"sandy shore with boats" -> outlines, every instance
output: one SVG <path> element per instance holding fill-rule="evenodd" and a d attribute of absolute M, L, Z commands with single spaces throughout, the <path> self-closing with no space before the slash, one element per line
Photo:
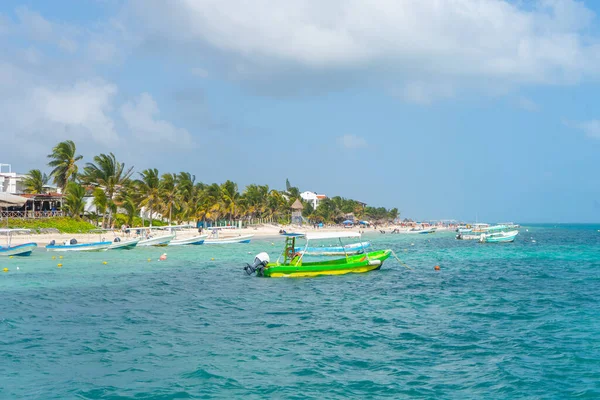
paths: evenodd
<path fill-rule="evenodd" d="M 383 231 L 388 234 L 395 230 L 401 234 L 409 234 L 412 228 L 392 225 L 364 228 L 356 226 L 351 228 L 346 228 L 339 226 L 328 226 L 317 228 L 310 226 L 299 227 L 295 226 L 261 225 L 262 226 L 251 227 L 240 229 L 225 229 L 221 231 L 220 237 L 232 237 L 253 234 L 255 239 L 264 239 L 281 237 L 280 231 L 300 233 L 319 231 L 349 231 L 360 232 L 368 235 L 379 234 Z M 80 243 L 85 243 L 94 242 L 102 240 L 113 241 L 115 237 L 136 237 L 135 233 L 130 234 L 124 233 L 120 230 L 97 233 L 83 233 L 75 234 L 71 233 L 13 234 L 11 244 L 16 245 L 31 242 L 37 243 L 38 246 L 43 247 L 53 240 L 57 243 L 62 243 L 71 239 L 75 239 Z M 177 238 L 188 238 L 199 234 L 197 229 L 185 229 L 177 231 Z M 165 234 L 163 230 L 155 230 L 152 234 L 157 236 Z M 442 227 L 438 227 L 437 231 L 447 231 L 451 228 Z M 5 237 L 0 237 L 0 245 L 5 245 Z M 203 234 L 211 233 L 204 229 Z"/>

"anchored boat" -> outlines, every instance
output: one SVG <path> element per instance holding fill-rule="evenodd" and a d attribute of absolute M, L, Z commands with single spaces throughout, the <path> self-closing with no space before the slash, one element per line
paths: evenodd
<path fill-rule="evenodd" d="M 60 252 L 69 251 L 103 251 L 107 250 L 113 242 L 107 241 L 96 242 L 86 243 L 78 243 L 76 239 L 72 239 L 64 242 L 61 244 L 57 244 L 53 239 L 46 247 L 46 251 L 56 251 Z"/>
<path fill-rule="evenodd" d="M 135 248 L 141 240 L 141 238 L 125 239 L 121 239 L 120 237 L 116 237 L 113 241 L 111 245 L 109 246 L 109 250 L 114 250 L 118 249 L 123 250 L 129 250 Z"/>
<path fill-rule="evenodd" d="M 480 235 L 479 243 L 496 243 L 513 242 L 520 231 L 512 229 L 512 227 L 504 225 L 498 225 L 486 229 L 486 231 Z"/>
<path fill-rule="evenodd" d="M 111 244 L 107 250 L 129 250 L 135 248 L 139 242 L 140 242 L 141 238 L 122 238 L 116 234 L 119 232 L 112 229 L 99 229 L 92 231 L 100 235 L 100 241 L 103 242 L 107 240 L 101 236 L 102 234 L 108 232 L 112 232 L 115 236 Z"/>
<path fill-rule="evenodd" d="M 257 276 L 268 277 L 312 277 L 322 275 L 340 275 L 350 273 L 363 273 L 381 268 L 384 261 L 391 256 L 392 250 L 375 251 L 357 255 L 348 255 L 343 258 L 332 260 L 305 262 L 304 258 L 305 254 L 300 252 L 296 252 L 296 237 L 287 237 L 285 247 L 283 252 L 276 262 L 270 263 L 269 255 L 264 252 L 257 255 L 252 265 L 247 264 L 244 270 L 250 275 L 256 273 Z M 360 232 L 325 232 L 323 233 L 307 233 L 305 251 L 311 241 L 338 239 L 343 248 L 342 238 L 361 238 Z"/>
<path fill-rule="evenodd" d="M 203 244 L 208 235 L 197 235 L 199 236 L 188 237 L 190 238 L 175 239 L 171 240 L 168 245 L 171 246 L 192 245 L 199 245 Z"/>
<path fill-rule="evenodd" d="M 223 228 L 208 228 L 211 230 L 211 234 L 208 238 L 204 240 L 204 244 L 229 244 L 246 243 L 250 243 L 252 237 L 254 237 L 254 234 L 234 236 L 235 237 L 229 237 L 221 238 L 219 235 L 219 231 Z"/>
<path fill-rule="evenodd" d="M 0 256 L 29 256 L 33 250 L 33 249 L 37 247 L 37 244 L 32 242 L 14 246 L 11 245 L 12 235 L 14 233 L 27 233 L 31 231 L 27 229 L 0 229 L 0 234 L 5 234 L 7 237 L 7 241 L 6 246 L 0 246 Z"/>
<path fill-rule="evenodd" d="M 139 241 L 137 246 L 145 247 L 148 246 L 166 246 L 175 238 L 175 234 L 166 234 L 168 235 L 156 236 L 146 236 L 146 238 Z"/>

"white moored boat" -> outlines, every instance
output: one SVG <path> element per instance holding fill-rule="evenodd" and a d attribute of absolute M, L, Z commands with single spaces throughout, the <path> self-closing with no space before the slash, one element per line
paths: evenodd
<path fill-rule="evenodd" d="M 109 247 L 109 250 L 115 250 L 117 249 L 126 250 L 134 248 L 138 245 L 141 240 L 141 238 L 126 239 L 124 240 L 119 238 L 115 238 L 115 239 Z"/>
<path fill-rule="evenodd" d="M 165 246 L 169 244 L 175 237 L 175 234 L 170 234 L 166 235 L 149 237 L 147 239 L 143 239 L 138 242 L 137 246 L 145 247 L 146 246 Z"/>
<path fill-rule="evenodd" d="M 80 251 L 103 251 L 107 250 L 110 246 L 112 242 L 108 241 L 95 242 L 87 243 L 79 243 L 74 239 L 69 240 L 71 241 L 66 241 L 61 244 L 57 244 L 54 240 L 46 246 L 47 251 L 55 251 L 59 252 L 74 251 L 82 252 Z"/>
<path fill-rule="evenodd" d="M 7 242 L 6 246 L 0 245 L 0 256 L 29 256 L 33 250 L 38 245 L 35 243 L 27 243 L 19 245 L 11 246 L 12 233 L 28 233 L 31 231 L 27 229 L 0 229 L 0 234 L 5 234 L 7 237 Z"/>
<path fill-rule="evenodd" d="M 198 235 L 200 236 L 195 236 L 187 238 L 177 239 L 177 238 L 170 241 L 168 245 L 171 246 L 192 245 L 199 245 L 203 244 L 208 235 Z"/>
<path fill-rule="evenodd" d="M 204 244 L 229 244 L 246 243 L 250 243 L 251 239 L 255 234 L 232 236 L 221 238 L 219 232 L 224 229 L 236 229 L 233 227 L 213 227 L 215 228 L 209 228 L 210 232 L 211 230 L 211 234 L 206 240 L 205 238 Z"/>

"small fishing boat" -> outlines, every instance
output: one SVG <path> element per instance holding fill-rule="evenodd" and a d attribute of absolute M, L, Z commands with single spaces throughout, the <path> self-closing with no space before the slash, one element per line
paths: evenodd
<path fill-rule="evenodd" d="M 175 234 L 166 234 L 168 235 L 154 236 L 150 235 L 143 239 L 138 242 L 137 246 L 145 247 L 150 246 L 166 246 L 175 238 Z"/>
<path fill-rule="evenodd" d="M 6 246 L 0 245 L 0 256 L 28 256 L 32 253 L 33 249 L 37 247 L 37 244 L 32 242 L 13 246 L 11 245 L 12 237 L 13 233 L 28 233 L 31 231 L 27 229 L 0 229 L 0 234 L 5 234 L 7 237 L 7 241 Z"/>
<path fill-rule="evenodd" d="M 412 234 L 431 234 L 436 232 L 436 228 L 435 227 L 432 227 L 428 228 L 424 228 L 418 229 L 414 228 L 408 231 L 407 232 L 407 233 Z"/>
<path fill-rule="evenodd" d="M 456 239 L 461 240 L 480 240 L 481 235 L 475 234 L 464 233 L 460 233 L 456 235 Z"/>
<path fill-rule="evenodd" d="M 211 230 L 211 234 L 208 238 L 204 240 L 204 245 L 211 244 L 232 244 L 245 243 L 249 243 L 254 235 L 254 234 L 243 235 L 233 236 L 221 238 L 218 232 L 223 228 L 208 228 Z"/>
<path fill-rule="evenodd" d="M 53 239 L 46 247 L 46 250 L 49 251 L 64 252 L 69 251 L 103 251 L 108 250 L 112 242 L 108 241 L 104 241 L 87 243 L 78 243 L 76 239 L 70 239 L 72 240 L 65 241 L 61 244 L 57 244 Z"/>
<path fill-rule="evenodd" d="M 197 235 L 199 236 L 195 236 L 187 238 L 178 239 L 176 238 L 172 240 L 167 244 L 170 246 L 193 245 L 202 245 L 207 237 L 209 235 Z"/>
<path fill-rule="evenodd" d="M 129 250 L 135 248 L 139 242 L 140 242 L 141 238 L 123 238 L 118 235 L 119 231 L 112 229 L 99 229 L 91 231 L 100 235 L 100 242 L 108 241 L 102 235 L 107 232 L 112 232 L 115 236 L 108 250 Z M 122 231 L 119 233 L 124 233 Z"/>
<path fill-rule="evenodd" d="M 362 254 L 347 256 L 343 258 L 325 261 L 304 262 L 304 254 L 295 251 L 295 237 L 288 237 L 283 252 L 276 262 L 271 263 L 268 254 L 264 252 L 257 255 L 252 265 L 248 264 L 244 269 L 248 275 L 256 273 L 257 276 L 268 277 L 313 277 L 323 275 L 339 275 L 351 273 L 362 273 L 374 270 L 380 269 L 383 263 L 392 254 L 391 249 L 369 252 Z M 342 238 L 361 238 L 360 232 L 324 232 L 322 233 L 307 233 L 304 251 L 308 250 L 310 241 L 338 239 L 343 248 Z"/>
<path fill-rule="evenodd" d="M 479 239 L 480 243 L 498 243 L 513 242 L 519 233 L 519 231 L 505 225 L 500 225 L 487 228 L 485 232 L 481 234 Z"/>
<path fill-rule="evenodd" d="M 114 250 L 118 249 L 123 250 L 129 250 L 135 248 L 141 240 L 141 238 L 123 239 L 119 238 L 121 237 L 116 237 L 113 241 L 109 247 L 109 250 Z"/>
<path fill-rule="evenodd" d="M 340 256 L 361 254 L 365 252 L 365 250 L 371 246 L 371 242 L 361 242 L 359 243 L 355 243 L 343 246 L 333 246 L 313 247 L 309 247 L 305 249 L 301 247 L 296 247 L 295 250 L 298 253 L 302 253 L 309 256 Z"/>
<path fill-rule="evenodd" d="M 166 246 L 177 236 L 171 232 L 167 234 L 157 236 L 150 232 L 153 230 L 159 229 L 163 230 L 171 227 L 133 227 L 125 229 L 125 231 L 130 232 L 134 232 L 140 240 L 139 240 L 136 247 L 161 246 Z"/>
<path fill-rule="evenodd" d="M 305 235 L 305 233 L 295 232 L 286 232 L 285 230 L 281 230 L 283 231 L 280 231 L 280 235 L 288 237 L 301 237 Z"/>

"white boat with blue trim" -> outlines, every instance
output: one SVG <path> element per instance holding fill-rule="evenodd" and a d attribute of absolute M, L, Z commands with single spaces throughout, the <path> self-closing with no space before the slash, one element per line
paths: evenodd
<path fill-rule="evenodd" d="M 520 231 L 514 229 L 510 226 L 504 225 L 498 225 L 487 228 L 485 232 L 481 234 L 479 239 L 480 243 L 504 243 L 513 242 Z"/>
<path fill-rule="evenodd" d="M 62 244 L 58 244 L 53 240 L 45 247 L 47 251 L 62 252 L 70 252 L 97 251 L 106 251 L 111 246 L 112 242 L 108 241 L 104 241 L 85 243 L 78 243 L 76 239 L 72 239 L 63 242 Z"/>
<path fill-rule="evenodd" d="M 6 246 L 0 245 L 0 256 L 27 256 L 31 255 L 32 251 L 37 247 L 37 244 L 32 242 L 13 246 L 12 244 L 11 246 L 12 236 L 15 233 L 30 233 L 31 231 L 27 229 L 0 229 L 0 234 L 3 234 L 7 236 Z"/>
<path fill-rule="evenodd" d="M 225 227 L 222 228 L 218 227 L 216 228 L 209 228 L 211 234 L 208 238 L 204 240 L 204 244 L 208 245 L 217 244 L 230 244 L 249 243 L 254 236 L 254 234 L 232 236 L 221 238 L 219 233 L 221 229 L 228 229 Z"/>

